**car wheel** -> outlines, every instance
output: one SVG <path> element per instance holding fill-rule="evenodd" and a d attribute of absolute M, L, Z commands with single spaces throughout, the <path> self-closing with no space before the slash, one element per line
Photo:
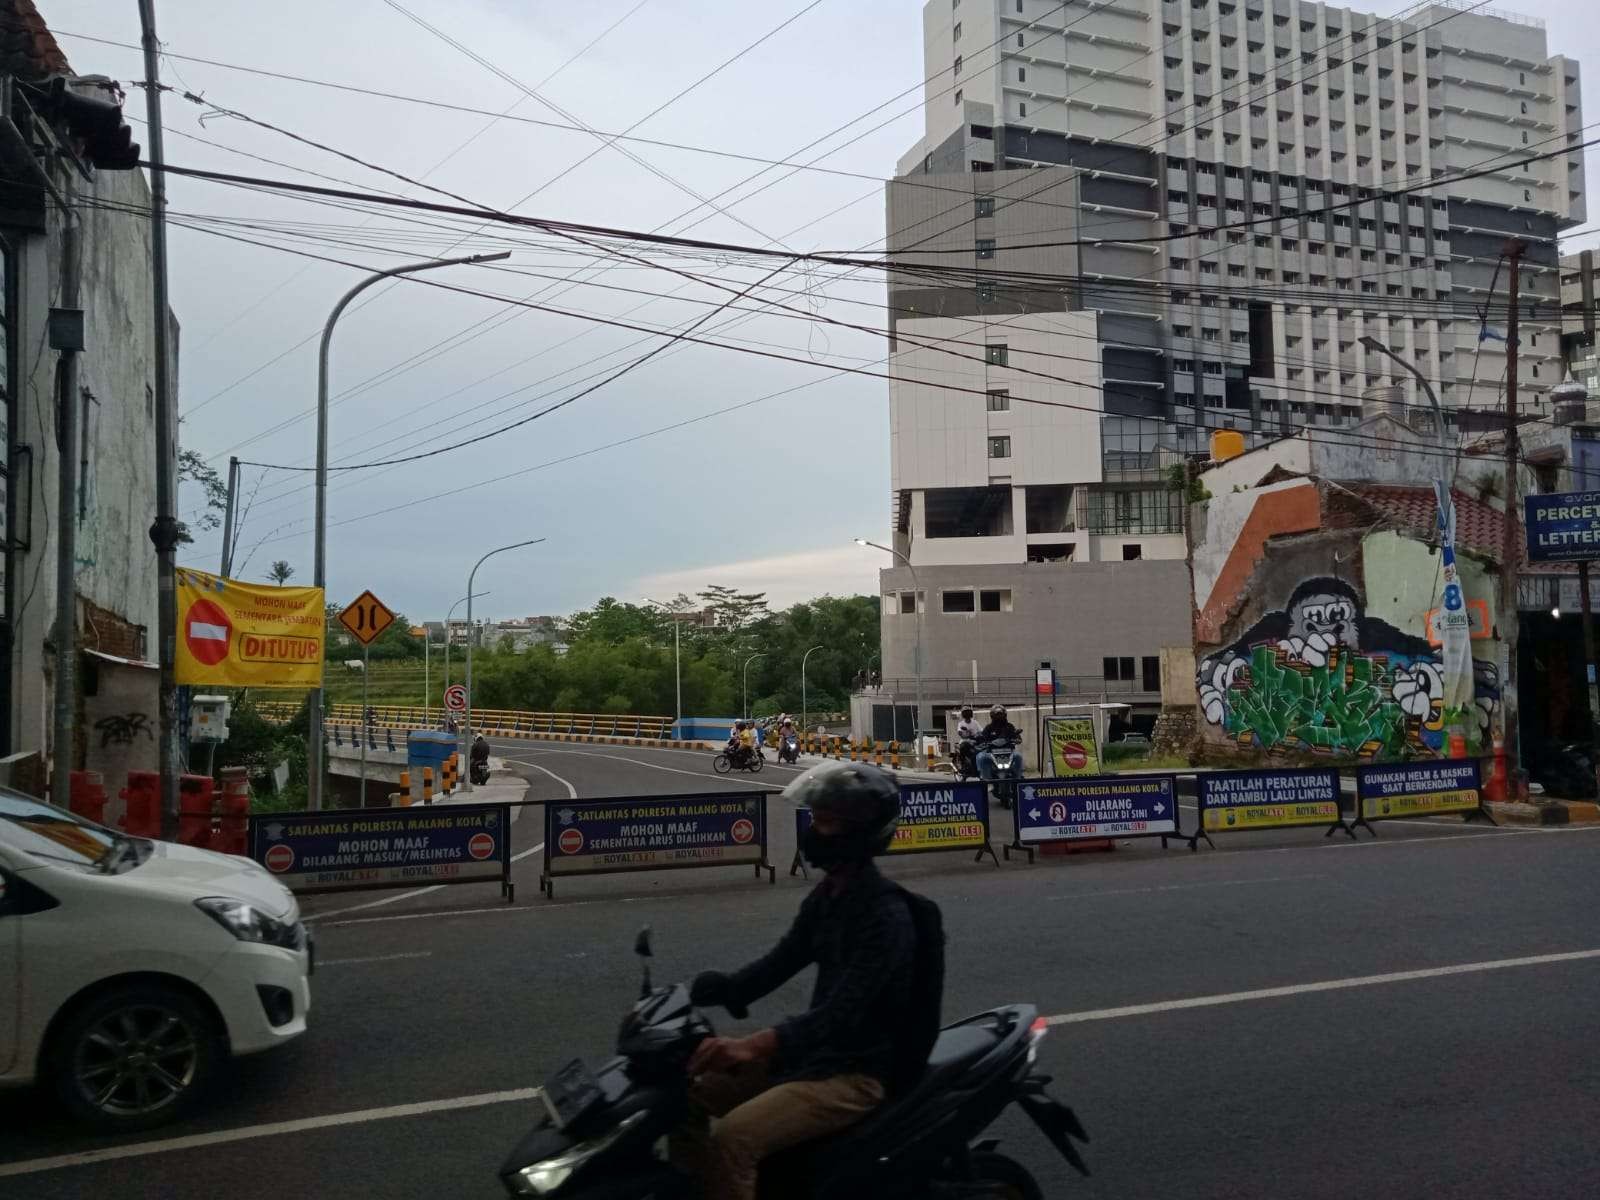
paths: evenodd
<path fill-rule="evenodd" d="M 198 1101 L 213 1078 L 221 1056 L 220 1038 L 211 1014 L 183 992 L 156 984 L 137 984 L 111 989 L 91 999 L 70 1017 L 53 1038 L 50 1070 L 58 1096 L 75 1118 L 104 1130 L 135 1130 L 151 1128 L 177 1118 Z"/>

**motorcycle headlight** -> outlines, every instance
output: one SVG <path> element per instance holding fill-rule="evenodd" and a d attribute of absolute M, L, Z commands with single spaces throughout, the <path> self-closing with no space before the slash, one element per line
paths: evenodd
<path fill-rule="evenodd" d="M 300 924 L 282 922 L 245 901 L 227 897 L 206 897 L 195 901 L 195 906 L 220 924 L 240 940 L 268 944 L 290 949 L 300 949 L 302 942 L 302 932 Z"/>
<path fill-rule="evenodd" d="M 645 1117 L 646 1113 L 641 1111 L 631 1115 L 600 1137 L 579 1143 L 561 1154 L 532 1164 L 519 1170 L 515 1177 L 519 1191 L 526 1195 L 546 1196 L 561 1188 L 584 1163 L 609 1149 Z"/>

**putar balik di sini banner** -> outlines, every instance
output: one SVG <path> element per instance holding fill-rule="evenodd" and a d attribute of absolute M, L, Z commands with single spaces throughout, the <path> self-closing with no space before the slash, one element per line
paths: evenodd
<path fill-rule="evenodd" d="M 178 685 L 320 688 L 324 653 L 325 614 L 322 588 L 282 587 L 245 583 L 190 569 L 176 571 L 178 623 L 175 662 Z"/>

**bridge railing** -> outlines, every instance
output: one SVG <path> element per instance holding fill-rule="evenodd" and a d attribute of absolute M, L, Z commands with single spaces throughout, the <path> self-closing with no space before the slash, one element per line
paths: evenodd
<path fill-rule="evenodd" d="M 530 734 L 555 733 L 663 739 L 671 737 L 672 717 L 630 714 L 601 714 L 492 709 L 473 709 L 473 727 L 486 733 Z M 371 706 L 373 727 L 416 729 L 442 727 L 446 713 L 438 707 L 425 709 L 421 706 L 376 704 Z M 325 722 L 357 726 L 362 725 L 362 707 L 358 704 L 334 704 L 327 707 Z M 281 723 L 289 721 L 299 709 L 299 703 L 273 701 L 258 702 L 258 710 L 266 720 Z"/>

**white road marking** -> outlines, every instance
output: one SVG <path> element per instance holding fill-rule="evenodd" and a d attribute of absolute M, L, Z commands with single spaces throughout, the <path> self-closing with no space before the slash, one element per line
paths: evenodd
<path fill-rule="evenodd" d="M 311 914 L 304 917 L 306 923 L 337 915 L 385 906 L 440 890 L 447 885 L 440 884 L 414 889 L 394 895 L 342 908 Z"/>
<path fill-rule="evenodd" d="M 1108 1020 L 1325 992 L 1377 986 L 1507 969 L 1600 959 L 1600 948 L 1578 951 L 1475 962 L 1448 966 L 1344 978 L 1284 986 L 1055 1015 L 1045 1018 L 1049 1024 L 1056 1025 Z"/>
<path fill-rule="evenodd" d="M 71 1154 L 0 1164 L 0 1177 L 12 1177 L 152 1155 L 373 1122 L 528 1101 L 537 1096 L 536 1088 L 520 1088 L 437 1100 L 352 1111 L 133 1144 Z M 1052 1026 L 1152 1015 L 1166 1012 L 1416 981 L 1524 967 L 1541 966 L 1600 959 L 1600 948 L 1388 973 L 1054 1015 L 1044 1018 Z"/>
<path fill-rule="evenodd" d="M 11 1177 L 183 1150 L 197 1149 L 247 1140 L 300 1133 L 315 1130 L 532 1100 L 539 1090 L 535 1088 L 519 1088 L 439 1100 L 344 1112 L 132 1144 L 57 1156 L 0 1164 L 0 1177 Z"/>
<path fill-rule="evenodd" d="M 605 897 L 578 901 L 565 901 L 558 905 L 504 905 L 471 909 L 433 910 L 413 913 L 349 919 L 330 923 L 327 928 L 380 923 L 437 919 L 489 914 L 517 914 L 526 915 L 557 914 L 571 908 L 614 904 L 659 903 L 704 897 L 699 893 Z"/>
<path fill-rule="evenodd" d="M 526 760 L 518 759 L 505 759 L 504 761 L 526 766 L 540 771 L 554 780 L 565 788 L 570 799 L 578 800 L 577 790 L 572 783 L 556 774 L 540 764 Z"/>
<path fill-rule="evenodd" d="M 515 863 L 542 851 L 546 843 L 542 842 L 537 845 L 521 852 L 513 856 L 511 861 Z"/>
<path fill-rule="evenodd" d="M 1061 901 L 1091 899 L 1106 896 L 1159 893 L 1210 887 L 1227 887 L 1302 881 L 1327 878 L 1319 874 L 1300 874 L 1286 876 L 1231 880 L 1218 880 L 1147 887 L 1074 892 L 1047 896 L 1048 901 Z"/>
<path fill-rule="evenodd" d="M 424 959 L 432 957 L 432 951 L 422 951 L 418 952 L 405 952 L 367 957 L 322 960 L 317 963 L 318 968 L 324 967 L 365 964 L 410 959 Z"/>

